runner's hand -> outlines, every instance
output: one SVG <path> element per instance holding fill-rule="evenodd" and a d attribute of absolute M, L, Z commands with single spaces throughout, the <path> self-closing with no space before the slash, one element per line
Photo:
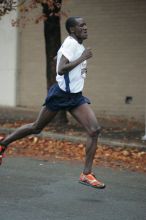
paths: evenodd
<path fill-rule="evenodd" d="M 93 56 L 92 53 L 91 48 L 86 48 L 83 52 L 81 56 L 82 56 L 83 60 L 86 60 L 92 57 Z"/>

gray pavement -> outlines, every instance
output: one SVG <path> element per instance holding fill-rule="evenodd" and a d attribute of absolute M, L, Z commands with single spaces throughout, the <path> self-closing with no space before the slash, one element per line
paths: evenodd
<path fill-rule="evenodd" d="M 91 219 L 100 220 L 146 220 L 146 175 L 141 173 L 126 171 L 115 170 L 110 168 L 94 167 L 94 170 L 98 177 L 106 183 L 107 187 L 105 190 L 96 190 L 78 183 L 78 177 L 82 169 L 83 164 L 78 162 L 49 161 L 37 160 L 29 158 L 5 158 L 4 162 L 0 169 L 0 220 L 60 220 L 87 220 Z"/>

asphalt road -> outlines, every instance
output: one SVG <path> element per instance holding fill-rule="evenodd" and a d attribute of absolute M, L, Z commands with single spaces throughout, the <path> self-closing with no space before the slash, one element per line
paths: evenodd
<path fill-rule="evenodd" d="M 45 161 L 26 158 L 6 158 L 4 164 L 0 168 L 0 220 L 81 220 L 88 220 L 92 219 L 97 220 L 146 220 L 146 175 L 139 173 L 127 171 L 114 170 L 109 168 L 96 167 L 94 170 L 99 179 L 104 180 L 107 186 L 106 190 L 97 190 L 78 183 L 78 177 L 82 169 L 82 164 L 75 162 Z"/>

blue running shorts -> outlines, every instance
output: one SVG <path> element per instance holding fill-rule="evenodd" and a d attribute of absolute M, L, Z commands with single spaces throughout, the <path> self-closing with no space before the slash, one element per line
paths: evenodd
<path fill-rule="evenodd" d="M 59 84 L 55 84 L 49 89 L 48 94 L 43 105 L 44 106 L 46 106 L 49 110 L 53 111 L 68 110 L 68 111 L 85 103 L 86 103 L 90 104 L 90 100 L 82 95 L 82 92 L 76 93 L 69 93 L 62 90 L 60 88 L 58 85 Z"/>

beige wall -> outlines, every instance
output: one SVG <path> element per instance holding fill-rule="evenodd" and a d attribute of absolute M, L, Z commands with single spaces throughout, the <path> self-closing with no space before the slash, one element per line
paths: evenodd
<path fill-rule="evenodd" d="M 28 23 L 24 29 L 23 27 L 20 31 L 21 37 L 21 49 L 20 53 L 21 59 L 21 72 L 20 76 L 18 80 L 18 96 L 17 105 L 29 107 L 37 107 L 41 105 L 44 100 L 44 98 L 46 94 L 46 82 L 45 69 L 46 71 L 45 61 L 46 57 L 45 56 L 45 47 L 43 31 L 43 21 L 36 25 L 34 21 L 31 22 L 28 22 Z M 36 17 L 41 14 L 41 8 L 32 11 L 33 15 L 31 17 L 35 18 Z"/>
<path fill-rule="evenodd" d="M 0 105 L 3 106 L 16 106 L 16 87 L 17 75 L 19 71 L 19 67 L 18 64 L 19 60 L 17 56 L 19 48 L 19 37 L 18 30 L 16 27 L 12 27 L 11 22 L 12 19 L 18 15 L 17 11 L 13 11 L 13 12 L 2 17 L 0 21 L 0 95 Z"/>
<path fill-rule="evenodd" d="M 85 84 L 84 94 L 90 97 L 94 109 L 98 115 L 112 115 L 138 119 L 143 120 L 144 114 L 144 105 L 146 98 L 146 88 L 145 84 L 146 80 L 146 68 L 145 64 L 146 50 L 146 4 L 145 0 L 138 1 L 136 0 L 82 0 L 68 0 L 63 6 L 63 10 L 71 16 L 78 15 L 84 17 L 88 26 L 89 38 L 85 43 L 86 46 L 90 46 L 92 48 L 94 56 L 88 63 L 88 77 Z M 44 50 L 43 29 L 42 24 L 27 27 L 22 33 L 22 71 L 20 79 L 20 97 L 19 104 L 25 106 L 37 106 L 41 104 L 45 94 L 45 57 Z M 67 34 L 64 28 L 65 17 L 62 17 L 62 41 Z M 131 104 L 125 104 L 125 99 L 127 95 L 133 97 Z"/>

